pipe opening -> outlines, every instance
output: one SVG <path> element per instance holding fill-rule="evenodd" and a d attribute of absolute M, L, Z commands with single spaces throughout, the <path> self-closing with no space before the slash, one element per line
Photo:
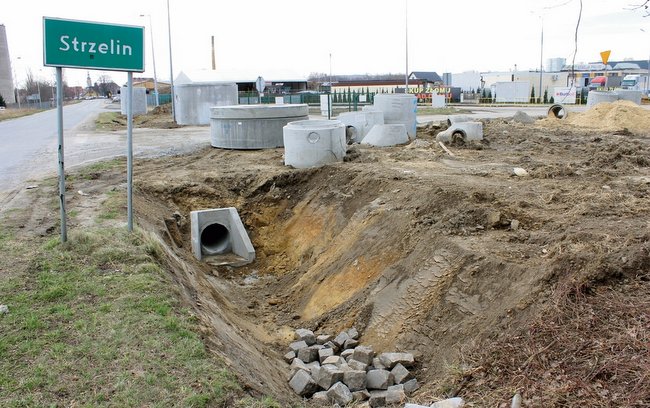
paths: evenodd
<path fill-rule="evenodd" d="M 204 253 L 209 254 L 221 254 L 230 250 L 230 231 L 222 224 L 215 223 L 206 226 L 201 233 L 200 240 L 201 238 L 201 246 Z"/>
<path fill-rule="evenodd" d="M 548 111 L 548 117 L 554 117 L 558 119 L 566 119 L 567 116 L 568 118 L 568 112 L 563 105 L 555 104 L 550 107 Z"/>

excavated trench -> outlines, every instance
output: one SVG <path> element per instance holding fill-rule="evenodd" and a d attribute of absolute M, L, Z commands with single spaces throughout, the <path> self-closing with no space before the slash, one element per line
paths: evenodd
<path fill-rule="evenodd" d="M 320 333 L 334 333 L 355 326 L 361 334 L 361 342 L 380 351 L 406 351 L 414 353 L 418 364 L 415 374 L 424 389 L 460 363 L 463 351 L 491 335 L 522 323 L 543 304 L 563 267 L 573 263 L 588 246 L 597 258 L 602 225 L 601 210 L 616 204 L 607 197 L 587 197 L 594 214 L 582 211 L 576 223 L 576 198 L 568 196 L 567 184 L 543 176 L 548 169 L 565 165 L 555 151 L 549 152 L 550 162 L 533 169 L 533 178 L 512 177 L 512 164 L 531 153 L 527 150 L 515 154 L 493 142 L 489 151 L 465 147 L 463 160 L 450 160 L 430 147 L 354 148 L 347 153 L 350 161 L 317 169 L 298 170 L 284 167 L 279 150 L 244 152 L 207 149 L 194 156 L 153 161 L 137 170 L 135 208 L 139 224 L 159 236 L 181 295 L 202 323 L 204 339 L 211 349 L 225 359 L 253 395 L 271 395 L 284 402 L 297 400 L 287 385 L 287 365 L 281 360 L 296 328 L 305 327 Z M 189 212 L 195 210 L 236 206 L 257 253 L 255 262 L 242 267 L 216 266 L 197 261 L 191 254 Z M 584 176 L 573 187 L 586 192 L 603 183 L 595 174 Z M 176 170 L 162 181 L 158 174 L 171 166 Z M 545 134 L 536 138 L 544 146 L 553 145 Z M 623 234 L 631 224 L 624 222 L 615 226 Z M 559 139 L 556 145 L 563 149 L 566 143 Z M 570 151 L 565 160 L 574 160 Z"/>

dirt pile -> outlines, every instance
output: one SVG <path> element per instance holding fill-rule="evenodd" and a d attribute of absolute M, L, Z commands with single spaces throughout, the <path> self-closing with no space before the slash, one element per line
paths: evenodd
<path fill-rule="evenodd" d="M 627 135 L 600 135 L 591 130 L 539 127 L 496 120 L 485 122 L 485 143 L 455 148 L 453 158 L 440 148 L 428 134 L 419 135 L 425 143 L 390 148 L 352 147 L 347 162 L 315 169 L 295 170 L 283 166 L 282 150 L 230 151 L 207 148 L 196 155 L 141 162 L 135 172 L 137 193 L 136 210 L 140 222 L 167 238 L 165 220 L 177 213 L 183 215 L 175 241 L 165 238 L 176 264 L 176 279 L 205 323 L 206 340 L 234 366 L 251 389 L 273 393 L 284 399 L 290 395 L 281 365 L 286 346 L 297 326 L 330 333 L 354 326 L 361 332 L 361 341 L 379 352 L 398 349 L 413 353 L 421 364 L 415 374 L 423 385 L 418 396 L 454 394 L 460 387 L 445 381 L 445 373 L 464 371 L 463 356 L 484 340 L 501 332 L 511 333 L 544 311 L 559 282 L 580 286 L 593 281 L 616 285 L 617 278 L 642 275 L 647 248 L 647 226 L 638 219 L 650 211 L 648 196 L 650 189 L 650 145 L 645 138 Z M 186 220 L 190 210 L 237 206 L 257 253 L 257 262 L 243 268 L 211 267 L 196 262 L 188 251 L 189 226 Z M 524 400 L 543 390 L 532 387 L 523 391 Z M 526 169 L 528 177 L 514 176 L 514 167 Z M 507 389 L 509 378 L 500 379 Z"/>
<path fill-rule="evenodd" d="M 641 406 L 633 393 L 650 388 L 647 372 L 650 356 L 639 347 L 649 336 L 647 324 L 637 313 L 646 313 L 647 305 L 640 302 L 648 292 L 650 185 L 650 140 L 639 133 L 622 135 L 574 126 L 542 126 L 484 120 L 484 142 L 451 148 L 453 157 L 424 132 L 409 146 L 382 148 L 351 146 L 346 161 L 316 169 L 292 169 L 283 165 L 282 149 L 239 151 L 206 148 L 194 154 L 136 161 L 134 170 L 136 223 L 158 235 L 184 302 L 201 321 L 203 337 L 209 349 L 223 357 L 250 393 L 271 394 L 288 406 L 299 401 L 287 383 L 288 364 L 282 359 L 297 327 L 323 333 L 338 333 L 349 327 L 357 327 L 360 341 L 379 353 L 398 350 L 413 354 L 418 364 L 412 372 L 422 386 L 411 400 L 426 402 L 458 394 L 485 407 L 509 401 L 518 389 L 527 404 L 537 406 L 563 392 L 562 384 L 579 384 L 589 378 L 603 401 L 628 401 L 630 406 Z M 191 253 L 189 211 L 236 206 L 255 248 L 257 261 L 244 267 L 211 266 L 197 261 Z M 124 189 L 122 169 L 71 184 L 71 191 L 108 191 Z M 604 309 L 595 309 L 602 293 L 621 294 L 614 316 L 633 332 L 613 337 L 614 323 Z M 572 393 L 571 405 L 593 406 L 595 389 L 586 394 Z M 76 194 L 69 204 L 70 211 L 92 205 L 89 197 Z M 554 333 L 572 333 L 570 344 L 548 339 Z M 39 231 L 47 215 L 40 216 L 24 229 Z M 572 313 L 580 313 L 580 330 L 572 332 Z M 632 353 L 637 357 L 618 371 L 613 362 L 631 358 Z M 514 168 L 524 169 L 529 176 L 515 176 Z M 586 358 L 591 351 L 598 351 L 598 360 Z"/>
<path fill-rule="evenodd" d="M 650 134 L 650 111 L 641 107 L 630 101 L 621 100 L 611 103 L 605 102 L 597 104 L 586 112 L 578 113 L 571 113 L 566 119 L 562 120 L 551 118 L 541 119 L 538 123 L 545 126 L 554 126 L 571 125 L 582 128 L 592 129 L 599 132 L 620 132 L 626 130 L 635 134 L 641 134 L 646 135 Z"/>

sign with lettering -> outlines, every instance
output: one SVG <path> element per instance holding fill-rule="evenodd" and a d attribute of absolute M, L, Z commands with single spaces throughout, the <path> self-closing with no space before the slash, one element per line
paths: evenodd
<path fill-rule="evenodd" d="M 555 87 L 553 93 L 554 103 L 559 104 L 575 104 L 577 96 L 576 87 Z"/>
<path fill-rule="evenodd" d="M 144 27 L 60 19 L 43 17 L 44 55 L 44 66 L 83 68 L 106 70 L 140 72 L 145 71 L 144 60 Z"/>

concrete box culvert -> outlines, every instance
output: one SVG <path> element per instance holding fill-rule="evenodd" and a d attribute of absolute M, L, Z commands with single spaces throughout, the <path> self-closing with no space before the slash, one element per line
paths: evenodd
<path fill-rule="evenodd" d="M 384 124 L 402 124 L 405 126 L 409 139 L 416 139 L 417 115 L 417 99 L 415 95 L 411 94 L 377 94 L 374 98 L 374 106 L 384 113 Z"/>
<path fill-rule="evenodd" d="M 319 167 L 329 163 L 342 162 L 347 151 L 346 134 L 346 126 L 339 120 L 302 120 L 288 123 L 283 129 L 283 133 L 285 152 L 285 164 L 297 168 Z"/>
<path fill-rule="evenodd" d="M 284 147 L 283 128 L 290 122 L 309 119 L 309 108 L 307 104 L 288 104 L 286 105 L 236 105 L 212 107 L 210 119 L 211 133 L 211 145 L 218 148 L 235 149 L 257 149 Z"/>
<path fill-rule="evenodd" d="M 147 112 L 147 105 L 146 88 L 140 87 L 133 87 L 133 106 L 132 111 L 134 116 L 148 113 Z M 120 88 L 120 106 L 122 115 L 128 115 L 128 87 L 125 86 Z"/>
<path fill-rule="evenodd" d="M 347 125 L 348 141 L 354 143 L 360 143 L 366 135 L 367 135 L 374 125 L 380 124 L 384 124 L 384 115 L 382 111 L 378 110 L 362 110 L 364 111 L 350 112 L 344 112 L 338 115 L 336 119 Z"/>
<path fill-rule="evenodd" d="M 191 223 L 191 234 L 192 252 L 197 260 L 208 260 L 213 257 L 232 254 L 237 255 L 237 259 L 230 257 L 225 263 L 237 266 L 251 263 L 255 258 L 255 251 L 236 209 L 232 207 L 225 208 L 191 211 L 190 215 Z"/>
<path fill-rule="evenodd" d="M 215 106 L 223 106 L 236 105 L 238 102 L 238 89 L 235 83 L 192 83 L 186 84 L 175 85 L 176 111 L 176 120 L 179 125 L 206 125 L 210 124 L 211 113 L 210 109 Z"/>
<path fill-rule="evenodd" d="M 436 141 L 449 142 L 462 142 L 483 140 L 483 126 L 482 122 L 462 122 L 453 124 L 446 130 L 439 133 L 436 137 Z"/>
<path fill-rule="evenodd" d="M 408 143 L 410 139 L 409 138 L 405 126 L 402 124 L 385 124 L 381 125 L 375 125 L 366 136 L 361 143 L 362 144 L 383 147 L 388 147 Z"/>

